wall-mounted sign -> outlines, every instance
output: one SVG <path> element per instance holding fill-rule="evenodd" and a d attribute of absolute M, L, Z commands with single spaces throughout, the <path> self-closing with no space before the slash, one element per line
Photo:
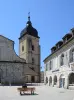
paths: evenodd
<path fill-rule="evenodd" d="M 54 70 L 51 72 L 56 72 L 60 70 L 58 69 Z"/>

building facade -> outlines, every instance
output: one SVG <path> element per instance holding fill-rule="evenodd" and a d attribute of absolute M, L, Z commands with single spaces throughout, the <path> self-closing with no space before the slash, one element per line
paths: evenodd
<path fill-rule="evenodd" d="M 62 40 L 57 43 L 56 44 L 55 46 L 51 48 L 51 54 L 47 57 L 44 59 L 45 70 L 44 73 L 44 82 L 46 85 L 53 86 L 61 88 L 61 87 L 65 88 L 69 88 L 69 87 L 74 85 L 74 28 L 72 29 L 71 29 L 70 33 L 66 34 L 62 39 Z"/>
<path fill-rule="evenodd" d="M 40 49 L 39 40 L 40 36 L 39 38 L 38 33 L 36 29 L 35 28 L 34 29 L 30 20 L 30 15 L 28 18 L 28 21 L 25 28 L 21 31 L 19 41 L 19 54 L 20 58 L 24 58 L 25 59 L 28 66 L 32 72 L 30 74 L 29 71 L 27 75 L 28 81 L 29 82 L 40 82 Z M 33 74 L 34 72 L 34 76 Z"/>

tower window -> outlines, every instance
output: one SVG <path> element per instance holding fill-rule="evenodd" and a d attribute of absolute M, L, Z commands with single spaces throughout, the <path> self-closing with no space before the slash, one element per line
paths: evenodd
<path fill-rule="evenodd" d="M 33 66 L 31 69 L 34 70 L 35 70 Z"/>
<path fill-rule="evenodd" d="M 24 46 L 22 46 L 22 51 L 24 51 Z"/>
<path fill-rule="evenodd" d="M 32 64 L 34 64 L 35 60 L 34 62 L 34 58 L 32 58 Z"/>
<path fill-rule="evenodd" d="M 32 45 L 32 49 L 34 52 L 34 45 Z"/>
<path fill-rule="evenodd" d="M 29 37 L 28 42 L 30 48 L 32 45 L 32 41 Z"/>

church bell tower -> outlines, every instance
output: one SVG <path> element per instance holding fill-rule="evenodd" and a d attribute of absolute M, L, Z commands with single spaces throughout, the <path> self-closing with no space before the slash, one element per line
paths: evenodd
<path fill-rule="evenodd" d="M 28 20 L 26 24 L 26 27 L 21 31 L 19 39 L 19 55 L 20 57 L 25 59 L 27 64 L 29 68 L 30 71 L 31 69 L 32 73 L 33 74 L 29 73 L 28 78 L 28 82 L 40 82 L 40 48 L 39 41 L 40 37 L 38 35 L 38 31 L 33 27 L 31 22 L 30 19 L 30 15 L 28 15 Z"/>

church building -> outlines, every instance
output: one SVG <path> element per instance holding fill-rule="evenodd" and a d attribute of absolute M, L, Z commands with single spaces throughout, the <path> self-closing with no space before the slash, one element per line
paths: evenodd
<path fill-rule="evenodd" d="M 30 20 L 30 16 L 28 16 L 28 20 L 26 24 L 26 27 L 21 31 L 19 39 L 19 54 L 20 58 L 22 58 L 26 60 L 26 63 L 30 70 L 28 70 L 26 71 L 28 72 L 27 76 L 28 80 L 27 78 L 28 82 L 40 82 L 40 48 L 39 41 L 40 37 L 38 36 L 38 32 L 32 25 L 31 21 Z M 30 74 L 29 72 L 30 71 Z M 33 74 L 35 75 L 32 75 Z"/>
<path fill-rule="evenodd" d="M 40 51 L 39 38 L 37 30 L 35 28 L 34 29 L 30 20 L 30 15 L 28 18 L 28 21 L 25 28 L 21 31 L 19 39 L 19 56 L 15 53 L 14 46 L 14 41 L 11 40 L 1 35 L 0 36 L 0 83 L 3 84 L 9 84 L 7 85 L 12 84 L 10 85 L 15 84 L 13 85 L 18 84 L 24 84 L 26 82 L 31 82 L 29 83 L 33 82 L 32 83 L 40 82 Z"/>

